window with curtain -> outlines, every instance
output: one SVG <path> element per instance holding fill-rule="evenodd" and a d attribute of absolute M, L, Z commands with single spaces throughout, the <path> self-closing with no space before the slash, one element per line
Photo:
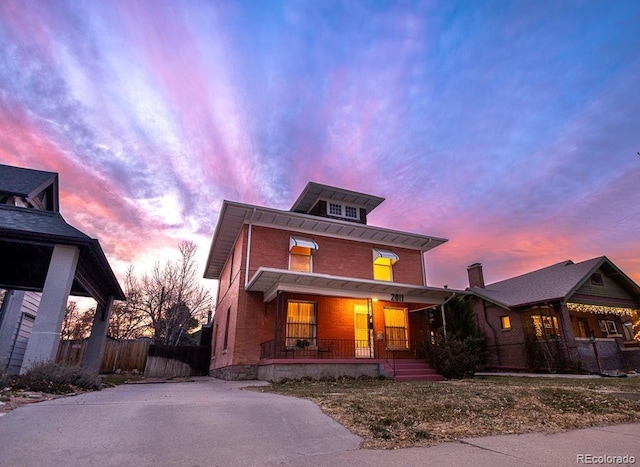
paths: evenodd
<path fill-rule="evenodd" d="M 290 251 L 290 270 L 304 272 L 312 272 L 312 257 L 311 252 L 313 251 L 309 248 L 299 247 L 293 247 Z"/>
<path fill-rule="evenodd" d="M 385 281 L 393 281 L 393 266 L 399 259 L 398 255 L 391 251 L 374 248 L 373 251 L 373 274 L 374 280 Z"/>
<path fill-rule="evenodd" d="M 289 269 L 294 271 L 307 272 L 312 272 L 313 269 L 312 256 L 318 249 L 318 244 L 313 239 L 291 236 L 289 243 L 289 249 L 290 253 L 289 258 Z"/>
<path fill-rule="evenodd" d="M 316 320 L 316 308 L 315 303 L 311 302 L 289 301 L 287 308 L 286 337 L 286 346 L 289 347 L 297 346 L 301 347 L 312 346 L 316 346 L 317 327 Z"/>
<path fill-rule="evenodd" d="M 391 349 L 408 349 L 407 313 L 407 308 L 384 308 L 386 344 Z"/>

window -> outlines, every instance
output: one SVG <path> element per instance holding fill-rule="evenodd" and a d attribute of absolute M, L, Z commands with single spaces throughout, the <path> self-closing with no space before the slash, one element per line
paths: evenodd
<path fill-rule="evenodd" d="M 599 320 L 601 331 L 605 336 L 615 336 L 619 335 L 619 333 L 617 327 L 616 322 L 612 320 Z"/>
<path fill-rule="evenodd" d="M 289 301 L 287 308 L 286 337 L 286 347 L 292 347 L 297 346 L 303 348 L 309 346 L 316 346 L 317 327 L 316 320 L 316 310 L 315 303 L 311 302 Z"/>
<path fill-rule="evenodd" d="M 319 248 L 316 242 L 310 239 L 295 237 L 290 237 L 290 242 L 289 249 L 290 253 L 289 264 L 289 269 L 294 271 L 307 272 L 312 272 L 312 254 Z"/>
<path fill-rule="evenodd" d="M 333 203 L 329 203 L 329 214 L 332 215 L 338 216 L 342 216 L 342 205 Z"/>
<path fill-rule="evenodd" d="M 556 337 L 560 334 L 558 325 L 558 321 L 555 316 L 533 315 L 532 318 L 536 336 L 542 338 Z"/>
<path fill-rule="evenodd" d="M 358 209 L 354 207 L 350 206 L 345 206 L 345 217 L 353 218 L 357 219 L 358 217 Z"/>
<path fill-rule="evenodd" d="M 224 345 L 223 349 L 225 352 L 228 348 L 228 341 L 229 331 L 230 321 L 231 309 L 230 307 L 227 311 L 226 320 L 225 330 L 224 339 Z"/>
<path fill-rule="evenodd" d="M 349 218 L 350 219 L 359 219 L 359 211 L 358 207 L 332 202 L 328 202 L 328 214 L 332 216 Z"/>
<path fill-rule="evenodd" d="M 384 312 L 386 345 L 391 349 L 408 349 L 407 317 L 407 308 L 389 308 L 385 307 Z"/>
<path fill-rule="evenodd" d="M 578 336 L 577 337 L 587 338 L 590 334 L 588 325 L 587 321 L 583 318 L 578 318 L 577 321 L 578 332 Z"/>
<path fill-rule="evenodd" d="M 510 317 L 507 315 L 500 317 L 501 323 L 501 329 L 504 330 L 510 330 L 511 328 Z"/>
<path fill-rule="evenodd" d="M 390 251 L 378 249 L 373 249 L 373 274 L 374 280 L 387 281 L 393 281 L 393 266 L 399 259 L 398 255 Z"/>
<path fill-rule="evenodd" d="M 229 284 L 229 289 L 231 285 L 233 280 L 234 270 L 233 270 L 235 258 L 235 248 L 231 250 L 230 267 Z"/>
<path fill-rule="evenodd" d="M 603 281 L 602 276 L 600 273 L 595 273 L 591 276 L 590 281 L 592 285 L 602 286 L 603 285 Z"/>

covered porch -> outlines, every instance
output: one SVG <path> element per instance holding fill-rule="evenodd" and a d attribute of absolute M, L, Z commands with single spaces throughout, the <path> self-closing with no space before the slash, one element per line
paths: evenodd
<path fill-rule="evenodd" d="M 416 344 L 432 335 L 434 315 L 441 313 L 441 305 L 461 291 L 419 286 L 270 269 L 259 269 L 247 286 L 248 290 L 262 292 L 267 315 L 272 316 L 271 333 L 267 331 L 260 345 L 260 358 L 258 369 L 260 379 L 281 379 L 282 374 L 298 377 L 377 376 L 381 374 L 393 376 L 397 360 L 417 359 Z"/>
<path fill-rule="evenodd" d="M 590 372 L 603 373 L 614 371 L 628 371 L 640 368 L 640 342 L 636 336 L 639 330 L 638 310 L 627 306 L 617 306 L 589 303 L 568 302 L 564 303 L 558 302 L 552 304 L 532 306 L 525 311 L 525 318 L 529 320 L 533 331 L 532 336 L 548 361 L 548 366 L 559 369 L 563 366 L 568 368 L 572 365 L 577 365 L 577 369 L 582 369 Z"/>

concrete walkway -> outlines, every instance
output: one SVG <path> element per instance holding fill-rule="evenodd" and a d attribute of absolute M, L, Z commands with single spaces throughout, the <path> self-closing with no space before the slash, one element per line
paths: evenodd
<path fill-rule="evenodd" d="M 500 436 L 469 439 L 428 448 L 419 448 L 385 451 L 359 450 L 360 439 L 322 413 L 316 405 L 305 400 L 238 389 L 252 383 L 232 382 L 203 378 L 191 383 L 126 385 L 91 393 L 34 404 L 17 409 L 0 418 L 0 466 L 209 466 L 302 465 L 316 466 L 464 465 L 487 466 L 535 465 L 547 466 L 580 465 L 580 456 L 633 456 L 640 465 L 640 424 L 623 425 L 574 431 L 555 435 L 536 434 Z"/>

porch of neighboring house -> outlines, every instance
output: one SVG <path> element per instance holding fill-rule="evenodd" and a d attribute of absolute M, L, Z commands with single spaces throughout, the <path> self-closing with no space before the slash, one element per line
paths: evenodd
<path fill-rule="evenodd" d="M 274 317 L 273 338 L 260 343 L 260 361 L 258 365 L 258 378 L 277 381 L 284 379 L 336 377 L 382 376 L 411 379 L 442 380 L 417 351 L 416 345 L 427 336 L 431 336 L 430 315 L 427 305 L 379 300 L 286 293 L 281 293 L 271 304 L 275 309 Z"/>
<path fill-rule="evenodd" d="M 586 370 L 599 372 L 624 371 L 636 370 L 640 368 L 640 343 L 635 336 L 638 326 L 638 315 L 637 310 L 630 308 L 592 304 L 574 303 L 569 302 L 567 306 L 575 339 L 576 351 L 576 357 L 585 364 Z"/>
<path fill-rule="evenodd" d="M 640 342 L 636 339 L 634 330 L 638 325 L 638 314 L 636 309 L 570 302 L 565 304 L 541 305 L 531 307 L 525 310 L 524 317 L 530 324 L 538 351 L 537 357 L 541 366 L 551 370 L 569 369 L 573 365 L 584 370 L 597 373 L 634 370 L 640 368 Z M 528 357 L 534 361 L 536 356 L 532 355 L 530 349 Z"/>

